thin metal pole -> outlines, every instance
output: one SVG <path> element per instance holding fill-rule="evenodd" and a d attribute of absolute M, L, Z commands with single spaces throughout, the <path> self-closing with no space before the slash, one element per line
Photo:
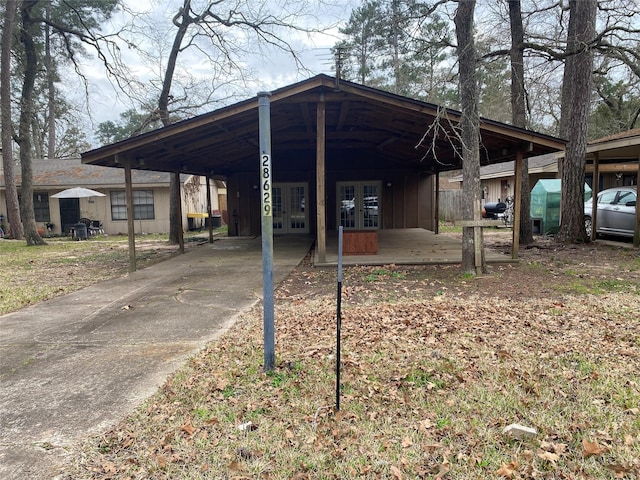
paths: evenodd
<path fill-rule="evenodd" d="M 272 182 L 271 157 L 270 92 L 258 92 L 260 155 L 259 163 L 260 173 L 262 221 L 261 225 L 262 241 L 263 277 L 263 317 L 264 339 L 264 369 L 267 373 L 275 368 L 274 302 L 273 267 L 273 233 L 272 210 Z"/>
<path fill-rule="evenodd" d="M 341 303 L 342 281 L 342 254 L 343 230 L 343 226 L 339 226 L 338 251 L 338 273 L 337 296 L 337 334 L 336 357 L 336 411 L 340 411 L 340 382 L 341 360 Z"/>

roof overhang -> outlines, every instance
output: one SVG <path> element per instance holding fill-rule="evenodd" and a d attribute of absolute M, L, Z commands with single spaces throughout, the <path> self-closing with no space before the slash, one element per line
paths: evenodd
<path fill-rule="evenodd" d="M 609 137 L 591 142 L 587 146 L 586 154 L 587 160 L 593 161 L 597 154 L 599 161 L 615 160 L 618 161 L 629 161 L 640 160 L 640 129 L 636 129 L 631 131 L 621 133 L 615 136 Z"/>
<path fill-rule="evenodd" d="M 317 138 L 316 119 L 316 105 L 323 100 L 326 110 L 326 132 L 325 143 L 327 155 L 382 159 L 391 167 L 400 166 L 433 173 L 461 168 L 459 133 L 460 112 L 376 89 L 322 75 L 271 92 L 270 103 L 271 145 L 273 158 L 300 159 L 315 155 Z M 259 151 L 258 97 L 250 99 L 135 137 L 82 154 L 82 163 L 122 168 L 126 162 L 135 169 L 189 173 L 214 177 L 225 177 L 234 173 L 255 171 Z M 518 150 L 528 157 L 564 150 L 565 142 L 557 138 L 481 118 L 480 128 L 481 144 L 481 165 L 513 160 Z"/>

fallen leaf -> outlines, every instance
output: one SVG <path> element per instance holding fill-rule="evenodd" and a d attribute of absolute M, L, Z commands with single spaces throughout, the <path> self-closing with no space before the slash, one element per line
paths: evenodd
<path fill-rule="evenodd" d="M 407 448 L 413 445 L 413 444 L 410 438 L 408 436 L 404 438 L 402 442 L 402 446 L 403 448 Z"/>
<path fill-rule="evenodd" d="M 538 457 L 544 460 L 546 460 L 554 464 L 558 461 L 560 457 L 556 454 L 551 452 L 545 451 L 538 451 L 537 453 Z"/>
<path fill-rule="evenodd" d="M 615 464 L 608 464 L 610 465 L 606 465 L 606 468 L 615 472 L 615 473 L 616 478 L 623 478 L 625 477 L 627 473 L 631 473 L 632 469 L 631 467 L 623 466 L 625 465 Z"/>
<path fill-rule="evenodd" d="M 180 429 L 189 435 L 193 435 L 195 433 L 196 429 L 189 423 L 185 423 Z"/>
<path fill-rule="evenodd" d="M 596 441 L 591 442 L 584 438 L 582 442 L 583 448 L 583 456 L 586 458 L 593 456 L 599 455 L 609 450 L 605 447 L 600 447 Z"/>
<path fill-rule="evenodd" d="M 237 472 L 245 470 L 245 468 L 243 465 L 236 461 L 232 461 L 228 466 L 228 469 L 232 471 L 236 471 Z"/>
<path fill-rule="evenodd" d="M 515 460 L 508 465 L 502 463 L 501 467 L 495 473 L 506 478 L 512 478 L 513 474 L 517 470 L 518 464 Z"/>
<path fill-rule="evenodd" d="M 447 458 L 445 457 L 442 464 L 441 463 L 440 469 L 434 480 L 440 480 L 449 472 L 450 468 L 450 464 Z"/>
<path fill-rule="evenodd" d="M 400 470 L 396 467 L 391 465 L 390 470 L 393 477 L 394 478 L 398 480 L 402 480 L 402 474 Z"/>

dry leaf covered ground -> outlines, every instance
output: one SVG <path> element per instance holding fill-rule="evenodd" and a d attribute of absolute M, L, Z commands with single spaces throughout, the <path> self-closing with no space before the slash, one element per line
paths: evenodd
<path fill-rule="evenodd" d="M 70 453 L 66 478 L 121 479 L 345 479 L 349 478 L 432 479 L 530 478 L 551 479 L 639 478 L 640 469 L 640 257 L 637 250 L 603 244 L 563 247 L 541 240 L 534 248 L 522 249 L 520 265 L 493 266 L 491 274 L 478 278 L 461 277 L 458 267 L 358 267 L 345 269 L 342 317 L 342 392 L 340 412 L 335 412 L 336 272 L 302 263 L 276 291 L 276 370 L 263 374 L 261 306 L 245 314 L 221 340 L 211 344 L 177 373 L 129 419 Z M 514 423 L 537 429 L 535 436 L 520 439 L 503 434 L 503 428 Z M 487 239 L 494 248 L 508 248 L 503 235 Z"/>

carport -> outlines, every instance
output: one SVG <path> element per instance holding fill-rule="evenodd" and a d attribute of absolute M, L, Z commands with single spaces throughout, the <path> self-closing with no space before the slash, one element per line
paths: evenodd
<path fill-rule="evenodd" d="M 459 130 L 461 112 L 324 75 L 318 76 L 271 92 L 270 100 L 274 210 L 274 234 L 294 234 L 315 235 L 318 258 L 326 260 L 327 232 L 344 225 L 345 230 L 364 231 L 421 228 L 438 233 L 438 208 L 439 172 L 461 169 Z M 249 99 L 121 142 L 96 149 L 82 154 L 83 163 L 124 168 L 127 191 L 131 190 L 130 169 L 138 169 L 193 174 L 226 181 L 230 216 L 229 235 L 260 235 L 258 97 Z M 481 118 L 481 165 L 515 160 L 518 179 L 523 158 L 564 150 L 564 142 L 557 138 Z M 129 219 L 130 245 L 133 249 L 133 222 Z M 517 249 L 518 228 L 514 228 L 514 249 Z"/>
<path fill-rule="evenodd" d="M 588 144 L 586 154 L 586 173 L 592 173 L 592 197 L 597 198 L 600 188 L 599 181 L 594 180 L 600 178 L 600 173 L 611 172 L 621 175 L 625 173 L 636 174 L 636 185 L 640 185 L 640 129 L 635 129 L 610 136 Z M 636 207 L 636 220 L 634 236 L 634 247 L 640 247 L 640 208 Z M 596 203 L 592 202 L 593 209 L 592 214 L 593 224 L 597 224 L 597 208 Z M 597 236 L 595 227 L 592 231 L 592 241 Z"/>

